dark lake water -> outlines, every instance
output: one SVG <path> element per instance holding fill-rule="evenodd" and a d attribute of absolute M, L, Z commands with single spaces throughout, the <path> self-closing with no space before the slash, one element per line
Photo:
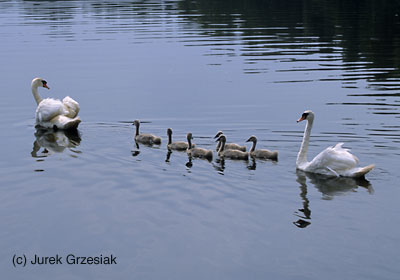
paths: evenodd
<path fill-rule="evenodd" d="M 2 152 L 0 164 L 0 269 L 3 279 L 396 279 L 400 274 L 400 183 L 400 4 L 396 1 L 178 1 L 0 1 L 0 61 L 1 85 L 0 119 Z M 296 159 L 305 125 L 296 121 L 307 108 L 316 114 L 308 158 L 341 141 L 360 159 L 361 165 L 377 164 L 363 182 L 347 179 L 325 179 L 296 172 Z M 187 132 L 192 132 L 197 146 L 215 149 L 214 134 L 223 129 L 229 141 L 243 144 L 253 134 L 259 138 L 258 147 L 279 151 L 279 161 L 232 161 L 189 159 L 186 153 L 174 152 L 168 156 L 166 130 L 170 126 L 175 140 L 183 140 Z M 45 78 L 51 90 L 40 89 L 41 96 L 59 98 L 69 95 L 81 104 L 79 134 L 42 132 L 35 129 L 35 104 L 30 87 L 31 80 L 38 76 Z M 107 256 L 111 254 L 117 257 L 117 265 L 52 265 L 13 267 L 13 256 L 35 256 Z M 163 136 L 161 146 L 134 146 L 134 119 L 142 120 L 141 130 Z"/>

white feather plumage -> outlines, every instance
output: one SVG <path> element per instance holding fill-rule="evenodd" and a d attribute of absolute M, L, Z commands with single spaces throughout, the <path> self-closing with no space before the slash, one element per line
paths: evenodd
<path fill-rule="evenodd" d="M 36 111 L 35 117 L 37 125 L 46 128 L 51 128 L 66 129 L 77 128 L 81 121 L 79 117 L 77 117 L 79 110 L 79 103 L 74 100 L 68 96 L 61 101 L 56 99 L 50 98 L 43 99 L 39 96 L 38 91 L 38 87 L 42 86 L 47 88 L 47 82 L 40 78 L 35 78 L 32 82 L 32 92 L 35 99 L 38 105 Z"/>

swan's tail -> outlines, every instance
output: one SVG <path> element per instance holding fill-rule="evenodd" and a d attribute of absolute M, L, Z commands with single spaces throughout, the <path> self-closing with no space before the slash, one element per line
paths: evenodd
<path fill-rule="evenodd" d="M 358 168 L 351 174 L 352 176 L 350 177 L 357 178 L 361 178 L 375 167 L 375 164 L 372 164 L 364 167 Z"/>
<path fill-rule="evenodd" d="M 78 125 L 80 124 L 81 120 L 79 117 L 74 118 L 70 118 L 66 116 L 60 115 L 51 120 L 50 123 L 51 123 L 59 129 L 67 130 L 70 129 L 77 129 Z"/>
<path fill-rule="evenodd" d="M 75 117 L 77 118 L 72 119 L 64 124 L 64 128 L 62 128 L 66 130 L 69 129 L 77 129 L 78 125 L 80 124 L 81 120 L 79 117 Z"/>

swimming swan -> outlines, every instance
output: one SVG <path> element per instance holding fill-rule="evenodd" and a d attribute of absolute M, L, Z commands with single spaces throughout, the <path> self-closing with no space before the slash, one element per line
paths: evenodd
<path fill-rule="evenodd" d="M 134 138 L 137 143 L 140 143 L 150 145 L 157 144 L 161 144 L 161 138 L 157 136 L 150 134 L 140 134 L 139 132 L 140 122 L 139 120 L 135 120 L 132 124 L 136 126 L 136 133 Z"/>
<path fill-rule="evenodd" d="M 167 147 L 169 150 L 173 150 L 184 151 L 188 149 L 189 145 L 187 142 L 181 141 L 172 142 L 172 129 L 170 128 L 167 129 L 168 141 Z M 195 147 L 195 144 L 192 144 L 192 147 Z"/>
<path fill-rule="evenodd" d="M 50 98 L 42 99 L 38 92 L 38 87 L 43 87 L 49 89 L 46 81 L 41 78 L 36 78 L 32 80 L 31 86 L 34 98 L 37 104 L 36 115 L 36 125 L 45 128 L 70 129 L 76 129 L 81 121 L 79 117 L 77 117 L 80 108 L 78 102 L 77 102 L 68 96 L 61 101 L 56 99 Z"/>
<path fill-rule="evenodd" d="M 191 142 L 191 141 L 193 138 L 192 133 L 188 133 L 187 136 L 188 144 L 189 146 L 187 150 L 187 154 L 192 157 L 207 158 L 205 159 L 212 160 L 213 156 L 213 154 L 211 150 L 207 150 L 202 148 L 195 148 Z"/>
<path fill-rule="evenodd" d="M 220 148 L 218 152 L 219 157 L 234 159 L 244 160 L 248 160 L 249 153 L 248 152 L 244 152 L 239 150 L 235 150 L 225 149 L 226 138 L 223 134 L 219 136 L 219 138 L 215 141 L 219 141 L 221 143 Z"/>
<path fill-rule="evenodd" d="M 246 142 L 253 142 L 253 144 L 249 152 L 251 157 L 263 159 L 268 159 L 277 160 L 278 158 L 278 151 L 272 151 L 265 149 L 260 149 L 256 150 L 255 148 L 257 143 L 257 139 L 254 135 L 250 137 Z"/>
<path fill-rule="evenodd" d="M 225 143 L 225 150 L 231 149 L 234 150 L 239 150 L 245 152 L 246 152 L 246 146 L 242 146 L 238 144 L 234 143 Z M 215 139 L 216 139 L 221 135 L 224 133 L 222 131 L 218 131 L 214 138 Z M 220 148 L 221 144 L 221 141 L 218 141 L 218 143 L 216 147 L 216 151 L 218 152 Z"/>
<path fill-rule="evenodd" d="M 307 172 L 316 173 L 331 176 L 336 176 L 351 177 L 355 178 L 362 177 L 367 173 L 373 169 L 375 165 L 373 164 L 363 167 L 356 167 L 359 162 L 358 158 L 350 153 L 348 149 L 341 148 L 344 143 L 339 143 L 335 146 L 329 147 L 320 153 L 310 162 L 307 161 L 307 154 L 309 143 L 310 135 L 314 119 L 314 113 L 308 109 L 302 115 L 297 122 L 307 120 L 307 124 L 305 128 L 302 144 L 297 157 L 296 164 L 297 169 Z"/>

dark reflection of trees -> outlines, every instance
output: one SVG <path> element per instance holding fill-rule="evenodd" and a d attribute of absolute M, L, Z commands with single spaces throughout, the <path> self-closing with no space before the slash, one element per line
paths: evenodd
<path fill-rule="evenodd" d="M 210 36 L 221 36 L 234 35 L 235 29 L 240 29 L 242 37 L 259 35 L 270 36 L 275 36 L 283 30 L 268 29 L 268 27 L 279 27 L 286 28 L 284 36 L 288 42 L 296 42 L 299 36 L 303 42 L 305 37 L 319 38 L 318 41 L 331 43 L 330 47 L 319 48 L 318 52 L 332 53 L 336 47 L 342 48 L 342 59 L 346 62 L 364 62 L 373 63 L 368 67 L 385 68 L 396 68 L 392 71 L 384 71 L 374 74 L 374 80 L 378 81 L 393 77 L 398 77 L 400 64 L 400 1 L 380 0 L 367 0 L 363 1 L 351 0 L 330 1 L 326 0 L 315 1 L 303 0 L 263 0 L 246 1 L 238 0 L 223 1 L 207 0 L 198 1 L 188 0 L 178 2 L 179 9 L 184 14 L 199 14 L 198 18 L 189 16 L 187 20 L 196 21 Z M 255 41 L 247 40 L 246 44 L 258 43 Z M 278 48 L 290 48 L 290 45 Z"/>
<path fill-rule="evenodd" d="M 284 26 L 289 27 L 296 27 L 298 23 L 302 21 L 302 14 L 303 6 L 302 1 L 293 0 L 279 1 L 264 1 L 260 0 L 248 1 L 237 0 L 223 1 L 204 0 L 200 1 L 183 0 L 178 2 L 179 11 L 185 14 L 199 14 L 199 17 L 192 17 L 205 28 L 211 27 L 216 28 L 215 24 L 224 24 L 219 29 L 225 29 L 230 26 L 235 27 L 239 26 L 243 28 L 257 28 Z M 264 31 L 250 30 L 253 32 L 266 32 Z"/>
<path fill-rule="evenodd" d="M 75 16 L 78 6 L 74 2 L 60 1 L 23 1 L 23 5 L 22 8 L 24 12 L 24 16 L 28 19 L 34 21 L 46 21 L 48 25 L 56 24 L 60 22 L 69 23 L 69 25 L 73 25 L 73 20 Z"/>
<path fill-rule="evenodd" d="M 332 1 L 325 0 L 323 1 L 304 1 L 306 9 L 311 12 L 305 13 L 304 25 L 307 31 L 311 34 L 319 36 L 322 40 L 333 41 L 335 38 L 340 40 L 339 46 L 343 47 L 343 62 L 365 61 L 374 63 L 368 67 L 385 68 L 390 67 L 399 68 L 400 64 L 400 24 L 400 1 L 379 0 L 361 1 L 352 0 Z M 386 79 L 392 75 L 384 72 L 375 76 L 376 80 Z M 398 75 L 398 72 L 391 73 Z"/>
<path fill-rule="evenodd" d="M 322 192 L 323 199 L 331 200 L 335 196 L 343 194 L 350 192 L 353 192 L 360 187 L 365 188 L 371 195 L 374 191 L 370 182 L 363 178 L 357 179 L 341 177 L 337 177 L 333 178 L 311 173 L 307 173 L 297 170 L 297 181 L 300 185 L 300 196 L 302 200 L 302 208 L 298 209 L 295 214 L 299 219 L 293 223 L 297 226 L 301 228 L 307 227 L 310 223 L 311 217 L 310 202 L 307 196 L 307 177 L 309 182 L 316 187 L 318 191 Z"/>
<path fill-rule="evenodd" d="M 216 38 L 228 36 L 239 41 L 245 47 L 236 55 L 231 49 L 229 55 L 249 56 L 248 48 L 260 48 L 260 52 L 250 56 L 258 55 L 264 58 L 282 51 L 301 48 L 309 53 L 337 53 L 340 48 L 340 54 L 348 70 L 359 69 L 359 65 L 352 62 L 363 62 L 372 63 L 364 67 L 389 70 L 370 73 L 370 81 L 385 81 L 389 78 L 397 78 L 400 74 L 400 1 L 386 0 L 340 0 L 336 1 L 322 0 L 254 0 L 250 1 L 238 0 L 201 0 L 157 1 L 153 0 L 125 1 L 24 1 L 18 2 L 27 17 L 27 24 L 35 24 L 35 20 L 42 24 L 47 24 L 51 27 L 50 35 L 74 37 L 72 26 L 79 24 L 76 20 L 76 14 L 88 15 L 85 20 L 108 21 L 112 22 L 115 28 L 115 20 L 129 19 L 120 26 L 138 23 L 130 19 L 138 18 L 141 24 L 145 23 L 141 18 L 150 19 L 149 23 L 160 20 L 153 12 L 158 11 L 168 14 L 177 14 L 185 20 L 178 23 L 189 30 L 195 28 L 195 32 Z M 300 43 L 320 42 L 328 43 L 317 48 L 308 48 Z M 271 40 L 266 42 L 251 39 L 250 36 L 259 36 Z M 278 46 L 265 45 L 272 42 Z M 125 28 L 116 31 L 130 30 Z M 289 51 L 288 60 L 292 57 Z"/>

